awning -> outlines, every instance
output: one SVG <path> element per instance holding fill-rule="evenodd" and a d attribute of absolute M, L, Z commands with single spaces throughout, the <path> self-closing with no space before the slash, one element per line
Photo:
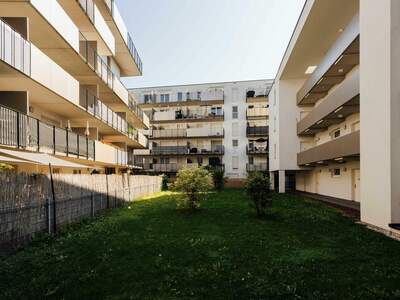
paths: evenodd
<path fill-rule="evenodd" d="M 48 165 L 50 164 L 55 167 L 73 168 L 78 169 L 86 169 L 91 167 L 89 166 L 75 163 L 55 157 L 47 154 L 12 150 L 6 149 L 0 149 L 0 155 L 4 155 L 9 156 L 13 159 L 21 160 L 21 159 L 25 161 L 25 163 L 31 163 L 43 165 Z"/>

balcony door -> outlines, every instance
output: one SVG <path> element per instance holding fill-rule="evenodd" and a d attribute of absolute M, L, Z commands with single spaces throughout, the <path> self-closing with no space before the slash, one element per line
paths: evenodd
<path fill-rule="evenodd" d="M 352 200 L 358 202 L 360 202 L 360 169 L 353 169 L 352 172 Z"/>

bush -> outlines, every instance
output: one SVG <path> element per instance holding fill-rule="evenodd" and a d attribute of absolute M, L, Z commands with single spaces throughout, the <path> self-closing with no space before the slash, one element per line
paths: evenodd
<path fill-rule="evenodd" d="M 257 217 L 261 217 L 265 216 L 267 207 L 271 206 L 272 202 L 272 198 L 270 192 L 270 183 L 268 177 L 262 173 L 259 172 L 249 173 L 246 183 L 246 190 L 252 205 L 256 210 Z"/>
<path fill-rule="evenodd" d="M 200 201 L 213 186 L 213 180 L 210 172 L 203 168 L 200 168 L 184 168 L 179 171 L 175 183 L 175 188 L 176 190 L 184 193 L 185 195 L 183 202 L 179 203 L 179 206 L 193 210 L 200 206 Z"/>
<path fill-rule="evenodd" d="M 215 169 L 211 171 L 213 172 L 212 173 L 213 179 L 215 189 L 219 191 L 222 191 L 224 188 L 225 183 L 224 170 L 219 169 Z"/>
<path fill-rule="evenodd" d="M 165 174 L 163 174 L 162 177 L 162 181 L 161 190 L 163 191 L 167 191 L 168 189 L 168 183 L 169 179 L 167 175 Z"/>

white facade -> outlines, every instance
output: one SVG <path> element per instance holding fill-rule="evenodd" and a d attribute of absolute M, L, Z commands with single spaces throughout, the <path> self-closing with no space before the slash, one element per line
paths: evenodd
<path fill-rule="evenodd" d="M 243 179 L 247 177 L 249 159 L 246 150 L 251 140 L 256 140 L 258 137 L 248 137 L 247 130 L 248 126 L 268 126 L 268 100 L 265 95 L 269 92 L 271 80 L 260 80 L 256 81 L 248 81 L 189 85 L 132 89 L 131 93 L 141 105 L 142 109 L 148 114 L 152 114 L 153 121 L 151 125 L 155 128 L 157 121 L 163 121 L 163 129 L 179 128 L 186 131 L 188 138 L 193 131 L 206 132 L 222 128 L 224 135 L 219 138 L 205 136 L 202 140 L 198 140 L 197 143 L 209 144 L 214 142 L 222 144 L 224 149 L 221 162 L 224 166 L 226 176 L 231 179 Z M 189 120 L 185 122 L 175 122 L 175 115 L 177 110 L 181 111 L 203 111 L 207 114 L 212 113 L 221 114 L 221 118 L 217 120 L 203 120 L 200 115 L 198 120 Z M 163 141 L 163 146 L 184 146 L 188 141 L 184 139 L 176 140 L 171 138 L 167 141 Z M 263 157 L 258 155 L 251 158 L 251 163 L 257 165 L 263 164 L 266 168 L 267 160 L 267 154 Z M 248 91 L 254 91 L 254 95 L 251 99 L 246 96 Z M 182 156 L 180 162 L 184 163 Z M 268 139 L 266 134 L 263 139 Z M 167 123 L 168 119 L 172 122 Z"/>

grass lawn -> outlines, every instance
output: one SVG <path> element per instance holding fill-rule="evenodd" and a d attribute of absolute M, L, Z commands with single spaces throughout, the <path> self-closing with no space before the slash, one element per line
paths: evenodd
<path fill-rule="evenodd" d="M 0 299 L 258 299 L 400 299 L 400 243 L 367 229 L 345 217 L 337 210 L 316 202 L 289 195 L 275 195 L 273 206 L 266 220 L 255 219 L 253 210 L 249 207 L 243 190 L 227 190 L 213 195 L 202 206 L 200 212 L 190 215 L 175 210 L 175 199 L 178 195 L 165 193 L 132 204 L 130 208 L 126 207 L 110 212 L 93 222 L 87 222 L 64 231 L 59 238 L 38 241 L 14 255 L 0 259 Z"/>

